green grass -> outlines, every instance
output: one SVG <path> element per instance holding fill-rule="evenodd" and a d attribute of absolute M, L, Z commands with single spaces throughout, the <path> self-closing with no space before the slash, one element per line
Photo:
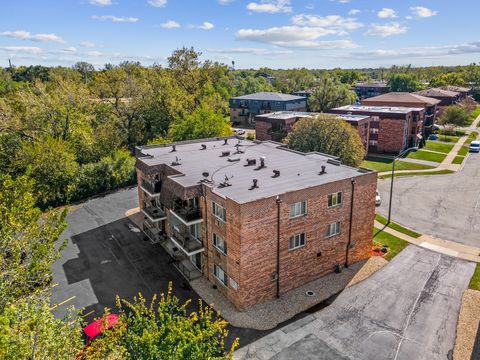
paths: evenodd
<path fill-rule="evenodd" d="M 415 176 L 420 175 L 424 176 L 431 175 L 441 175 L 450 174 L 454 173 L 454 171 L 446 169 L 442 170 L 440 170 L 428 172 L 417 172 L 399 173 L 395 173 L 395 177 L 408 176 Z M 379 175 L 378 178 L 381 179 L 386 179 L 391 177 L 391 174 L 386 174 L 384 175 Z"/>
<path fill-rule="evenodd" d="M 464 156 L 457 156 L 452 160 L 452 164 L 462 164 L 462 163 L 465 158 Z"/>
<path fill-rule="evenodd" d="M 368 168 L 380 172 L 391 171 L 392 165 L 392 158 L 368 157 L 362 162 L 361 167 Z M 433 169 L 434 167 L 427 165 L 414 163 L 406 162 L 399 160 L 395 161 L 395 170 L 416 170 Z"/>
<path fill-rule="evenodd" d="M 448 135 L 439 134 L 439 141 L 448 142 L 457 143 L 460 138 L 460 136 L 456 136 Z"/>
<path fill-rule="evenodd" d="M 390 260 L 394 257 L 406 247 L 409 243 L 406 241 L 395 236 L 380 230 L 381 229 L 373 228 L 373 234 L 374 238 L 373 239 L 374 243 L 386 246 L 388 250 L 384 257 L 386 260 Z"/>
<path fill-rule="evenodd" d="M 461 156 L 465 156 L 467 155 L 469 151 L 469 147 L 467 146 L 462 146 L 457 153 L 457 155 Z"/>
<path fill-rule="evenodd" d="M 477 106 L 476 109 L 469 114 L 470 122 L 470 124 L 474 122 L 473 121 L 480 115 L 480 106 Z"/>
<path fill-rule="evenodd" d="M 464 144 L 467 145 L 469 145 L 472 141 L 476 140 L 478 136 L 478 132 L 474 131 L 470 133 L 468 138 L 467 139 Z"/>
<path fill-rule="evenodd" d="M 406 228 L 400 225 L 393 222 L 389 223 L 388 227 L 404 234 L 415 238 L 419 238 L 422 234 L 416 232 L 412 230 Z M 382 224 L 385 225 L 387 224 L 387 219 L 380 215 L 381 214 L 376 214 L 375 219 Z"/>
<path fill-rule="evenodd" d="M 442 154 L 430 152 L 422 150 L 419 150 L 414 152 L 410 152 L 407 157 L 408 158 L 414 159 L 425 160 L 440 163 L 445 159 L 446 155 L 447 154 Z"/>
<path fill-rule="evenodd" d="M 465 130 L 458 129 L 454 131 L 454 134 L 451 134 L 449 130 L 448 132 L 444 129 L 440 129 L 438 132 L 439 134 L 444 135 L 448 135 L 461 136 L 465 135 Z"/>
<path fill-rule="evenodd" d="M 469 287 L 470 289 L 479 290 L 480 292 L 480 263 L 477 263 L 475 271 L 470 281 Z"/>
<path fill-rule="evenodd" d="M 449 153 L 452 149 L 455 146 L 452 144 L 447 144 L 439 142 L 429 141 L 428 140 L 426 144 L 423 148 L 423 149 L 440 152 L 445 153 Z"/>

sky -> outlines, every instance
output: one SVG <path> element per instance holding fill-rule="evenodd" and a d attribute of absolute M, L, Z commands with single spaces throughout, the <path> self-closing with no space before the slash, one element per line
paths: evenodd
<path fill-rule="evenodd" d="M 14 65 L 29 65 L 33 64 L 70 66 L 78 61 L 86 61 L 100 68 L 107 63 L 116 64 L 124 60 L 139 61 L 144 65 L 165 64 L 168 57 L 175 49 L 192 46 L 202 53 L 202 59 L 209 59 L 231 65 L 235 61 L 235 68 L 257 68 L 261 67 L 280 68 L 361 68 L 411 64 L 415 66 L 448 65 L 463 65 L 480 61 L 480 31 L 477 18 L 480 11 L 479 0 L 316 0 L 48 0 L 0 0 L 0 66 L 7 66 L 9 58 Z"/>

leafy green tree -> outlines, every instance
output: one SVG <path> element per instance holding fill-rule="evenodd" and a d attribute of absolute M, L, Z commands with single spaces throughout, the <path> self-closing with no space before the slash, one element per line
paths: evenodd
<path fill-rule="evenodd" d="M 388 84 L 390 87 L 392 92 L 413 92 L 421 90 L 422 86 L 415 76 L 411 74 L 398 73 L 396 74 L 391 74 L 388 80 Z"/>
<path fill-rule="evenodd" d="M 453 72 L 455 73 L 448 73 L 439 75 L 435 77 L 430 80 L 430 86 L 433 87 L 441 87 L 450 85 L 455 86 L 465 86 L 465 79 L 463 74 L 458 72 Z"/>
<path fill-rule="evenodd" d="M 95 70 L 94 66 L 92 64 L 82 61 L 78 61 L 80 62 L 76 62 L 73 66 L 73 70 L 74 69 L 80 73 L 82 77 L 85 84 L 87 84 L 92 77 Z"/>
<path fill-rule="evenodd" d="M 310 107 L 313 111 L 324 112 L 336 107 L 347 105 L 355 103 L 357 96 L 351 89 L 349 85 L 342 84 L 328 76 L 322 76 L 319 80 L 313 92 L 308 99 Z"/>
<path fill-rule="evenodd" d="M 448 131 L 449 129 L 452 133 L 456 127 L 469 125 L 470 122 L 468 113 L 461 107 L 456 105 L 452 105 L 454 106 L 449 106 L 445 108 L 442 114 L 438 120 L 438 124 L 444 125 Z"/>
<path fill-rule="evenodd" d="M 200 301 L 198 312 L 188 313 L 186 309 L 189 303 L 180 304 L 179 299 L 172 295 L 170 283 L 167 295 L 161 294 L 159 301 L 155 296 L 149 305 L 140 293 L 132 302 L 117 299 L 117 306 L 120 310 L 120 324 L 109 331 L 103 337 L 96 340 L 87 348 L 84 355 L 84 359 L 155 359 L 174 360 L 231 359 L 234 350 L 238 344 L 236 340 L 230 349 L 226 351 L 224 343 L 228 332 L 226 328 L 227 323 L 222 319 L 214 315 L 213 309 L 203 306 Z"/>
<path fill-rule="evenodd" d="M 305 152 L 317 151 L 339 157 L 342 162 L 347 165 L 357 167 L 363 160 L 365 156 L 365 148 L 356 129 L 345 121 L 331 114 L 319 114 L 317 117 L 300 119 L 294 126 L 292 132 L 289 133 L 285 140 L 288 147 L 294 150 Z"/>
<path fill-rule="evenodd" d="M 477 102 L 479 102 L 480 100 L 480 65 L 474 64 L 472 64 L 467 67 L 465 77 L 467 83 L 471 88 L 472 95 Z"/>

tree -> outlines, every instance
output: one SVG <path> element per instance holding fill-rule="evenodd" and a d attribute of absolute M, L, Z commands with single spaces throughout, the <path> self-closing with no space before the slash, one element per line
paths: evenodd
<path fill-rule="evenodd" d="M 83 61 L 79 61 L 73 65 L 73 69 L 77 70 L 81 75 L 85 84 L 87 84 L 92 75 L 95 70 L 94 66 L 91 64 Z"/>
<path fill-rule="evenodd" d="M 325 75 L 326 76 L 321 77 L 309 98 L 309 103 L 311 110 L 319 112 L 324 112 L 336 107 L 347 105 L 355 103 L 357 97 L 355 93 L 351 90 L 349 85 L 339 83 L 330 77 Z"/>
<path fill-rule="evenodd" d="M 454 72 L 456 73 L 452 73 L 442 74 L 435 77 L 430 80 L 430 86 L 433 87 L 441 87 L 449 85 L 456 86 L 465 86 L 465 80 L 463 74 L 458 72 Z"/>
<path fill-rule="evenodd" d="M 469 125 L 469 116 L 467 112 L 463 108 L 459 106 L 454 105 L 452 106 L 448 106 L 443 112 L 438 121 L 439 125 L 443 125 L 452 132 L 454 131 L 455 127 L 460 126 L 464 126 Z"/>
<path fill-rule="evenodd" d="M 421 90 L 422 86 L 420 82 L 419 82 L 414 75 L 410 74 L 399 73 L 390 75 L 388 80 L 388 84 L 390 87 L 392 92 L 413 92 Z"/>
<path fill-rule="evenodd" d="M 467 68 L 465 76 L 466 80 L 466 82 L 471 88 L 472 95 L 477 102 L 480 101 L 480 66 L 475 64 L 470 64 Z"/>
<path fill-rule="evenodd" d="M 299 120 L 294 126 L 292 132 L 289 133 L 285 141 L 289 148 L 303 152 L 310 152 L 315 151 L 324 153 L 339 157 L 342 162 L 347 165 L 357 167 L 363 160 L 365 156 L 365 148 L 357 131 L 349 124 L 345 121 L 331 114 L 320 114 L 313 118 L 307 118 Z"/>
<path fill-rule="evenodd" d="M 190 301 L 180 305 L 178 298 L 172 295 L 172 288 L 170 282 L 167 295 L 162 294 L 158 302 L 156 295 L 148 305 L 141 293 L 130 302 L 116 298 L 120 319 L 119 325 L 106 332 L 105 336 L 94 341 L 86 350 L 84 355 L 84 359 L 102 359 L 109 358 L 181 360 L 186 359 L 196 360 L 209 359 L 231 359 L 233 352 L 238 345 L 238 340 L 234 341 L 230 349 L 226 351 L 224 343 L 228 332 L 226 328 L 227 322 L 216 316 L 210 307 L 203 306 L 200 300 L 198 311 L 188 314 L 186 308 Z"/>

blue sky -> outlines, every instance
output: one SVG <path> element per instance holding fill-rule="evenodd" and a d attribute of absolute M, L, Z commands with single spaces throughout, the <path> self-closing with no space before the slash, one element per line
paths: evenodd
<path fill-rule="evenodd" d="M 230 64 L 233 59 L 237 68 L 257 68 L 263 66 L 274 68 L 334 68 L 371 67 L 409 64 L 416 65 L 456 65 L 480 61 L 480 32 L 477 18 L 480 11 L 480 1 L 474 0 L 357 0 L 166 0 L 2 0 L 0 15 L 0 66 L 7 66 L 9 57 L 16 64 L 72 65 L 76 61 L 87 61 L 99 67 L 108 62 L 117 63 L 123 60 L 137 60 L 146 65 L 156 63 L 165 64 L 165 60 L 174 49 L 184 46 L 192 46 L 203 53 L 203 58 Z"/>

